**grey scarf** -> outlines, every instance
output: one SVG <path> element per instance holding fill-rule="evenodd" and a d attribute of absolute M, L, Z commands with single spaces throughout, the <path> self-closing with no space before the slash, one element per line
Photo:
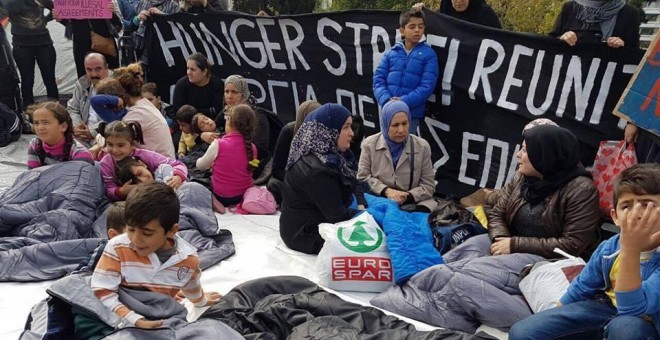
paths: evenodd
<path fill-rule="evenodd" d="M 577 19 L 583 23 L 583 28 L 585 28 L 592 24 L 600 23 L 601 34 L 604 41 L 611 37 L 616 23 L 617 16 L 620 11 L 625 5 L 625 0 L 619 0 L 599 1 L 597 0 L 574 0 L 578 5 L 578 10 L 576 14 Z"/>

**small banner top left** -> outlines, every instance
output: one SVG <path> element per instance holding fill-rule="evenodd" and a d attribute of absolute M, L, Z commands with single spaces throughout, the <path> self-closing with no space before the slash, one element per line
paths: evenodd
<path fill-rule="evenodd" d="M 110 19 L 112 16 L 112 12 L 110 9 L 110 2 L 113 0 L 54 0 L 54 8 L 58 13 L 58 18 L 63 19 Z"/>

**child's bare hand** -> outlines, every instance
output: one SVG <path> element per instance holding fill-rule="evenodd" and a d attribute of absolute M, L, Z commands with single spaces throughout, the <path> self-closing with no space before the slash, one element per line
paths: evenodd
<path fill-rule="evenodd" d="M 207 301 L 206 306 L 211 306 L 219 302 L 222 297 L 222 295 L 216 292 L 208 292 L 206 293 L 205 293 Z"/>
<path fill-rule="evenodd" d="M 119 190 L 120 195 L 124 197 L 128 196 L 128 195 L 137 185 L 133 183 L 132 179 L 131 181 L 126 182 Z"/>
<path fill-rule="evenodd" d="M 186 298 L 185 293 L 184 295 L 183 291 L 179 290 L 175 296 L 176 297 L 174 297 L 177 302 L 180 302 Z"/>
<path fill-rule="evenodd" d="M 135 327 L 139 328 L 148 329 L 157 328 L 161 326 L 162 326 L 163 322 L 162 320 L 152 320 L 140 319 L 136 321 L 135 326 Z"/>
<path fill-rule="evenodd" d="M 183 181 L 178 175 L 174 175 L 168 180 L 167 184 L 174 189 L 176 189 L 180 187 L 182 185 Z"/>
<path fill-rule="evenodd" d="M 203 132 L 200 137 L 205 143 L 209 144 L 213 142 L 214 140 L 219 138 L 219 134 L 212 132 Z"/>
<path fill-rule="evenodd" d="M 648 203 L 645 207 L 640 203 L 636 203 L 632 209 L 625 209 L 622 214 L 620 220 L 619 218 L 621 231 L 620 242 L 622 251 L 629 251 L 637 253 L 651 250 L 660 246 L 660 207 L 655 206 L 653 203 Z"/>

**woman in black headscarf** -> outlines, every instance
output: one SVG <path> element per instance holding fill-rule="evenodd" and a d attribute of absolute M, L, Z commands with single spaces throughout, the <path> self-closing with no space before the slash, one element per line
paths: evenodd
<path fill-rule="evenodd" d="M 352 118 L 350 112 L 340 104 L 325 104 L 308 115 L 294 137 L 286 168 L 282 198 L 280 222 L 280 235 L 285 244 L 291 249 L 310 254 L 318 254 L 325 242 L 318 232 L 319 223 L 334 223 L 347 220 L 353 217 L 358 211 L 349 208 L 356 183 L 355 159 L 350 149 L 353 133 L 351 129 Z"/>
<path fill-rule="evenodd" d="M 639 33 L 642 16 L 639 10 L 632 6 L 627 4 L 625 0 L 577 0 L 564 3 L 561 11 L 555 22 L 554 28 L 548 35 L 559 38 L 571 46 L 587 42 L 596 43 L 606 42 L 609 47 L 616 48 L 624 47 L 639 48 Z"/>
<path fill-rule="evenodd" d="M 439 12 L 456 18 L 477 24 L 490 27 L 501 29 L 502 25 L 497 15 L 491 7 L 483 0 L 442 0 L 440 10 Z"/>
<path fill-rule="evenodd" d="M 442 0 L 439 12 L 462 20 L 481 25 L 501 29 L 502 27 L 501 21 L 493 9 L 483 0 Z M 420 8 L 424 7 L 424 3 L 420 3 L 414 4 L 413 8 Z"/>
<path fill-rule="evenodd" d="M 551 258 L 559 256 L 552 250 L 557 247 L 575 256 L 584 255 L 597 241 L 596 231 L 599 223 L 598 192 L 589 174 L 580 163 L 578 139 L 568 130 L 554 125 L 540 125 L 523 132 L 523 143 L 517 155 L 519 162 L 518 174 L 510 183 L 503 188 L 497 203 L 489 215 L 489 235 L 492 243 L 490 250 L 492 255 L 502 255 L 512 253 L 529 253 Z"/>

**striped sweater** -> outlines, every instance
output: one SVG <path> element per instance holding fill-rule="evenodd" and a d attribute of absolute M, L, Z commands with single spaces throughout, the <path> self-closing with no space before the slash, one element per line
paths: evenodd
<path fill-rule="evenodd" d="M 109 240 L 92 276 L 91 287 L 96 297 L 108 308 L 132 324 L 144 317 L 129 309 L 119 301 L 118 291 L 119 287 L 147 289 L 151 291 L 163 293 L 174 297 L 180 289 L 195 306 L 200 307 L 206 305 L 207 301 L 200 282 L 201 272 L 199 261 L 195 248 L 177 235 L 175 239 L 176 252 L 166 262 L 161 264 L 156 254 L 152 253 L 147 256 L 141 256 L 133 249 L 128 236 L 124 233 Z"/>
<path fill-rule="evenodd" d="M 28 148 L 28 154 L 27 163 L 28 169 L 33 169 L 42 166 L 49 165 L 65 161 L 74 160 L 82 160 L 94 165 L 93 155 L 81 144 L 75 140 L 70 149 L 69 153 L 65 158 L 64 151 L 64 147 L 66 143 L 66 139 L 64 138 L 59 142 L 53 146 L 43 143 L 41 144 L 46 154 L 42 162 L 38 154 L 39 144 L 39 138 L 35 137 L 30 142 Z"/>

